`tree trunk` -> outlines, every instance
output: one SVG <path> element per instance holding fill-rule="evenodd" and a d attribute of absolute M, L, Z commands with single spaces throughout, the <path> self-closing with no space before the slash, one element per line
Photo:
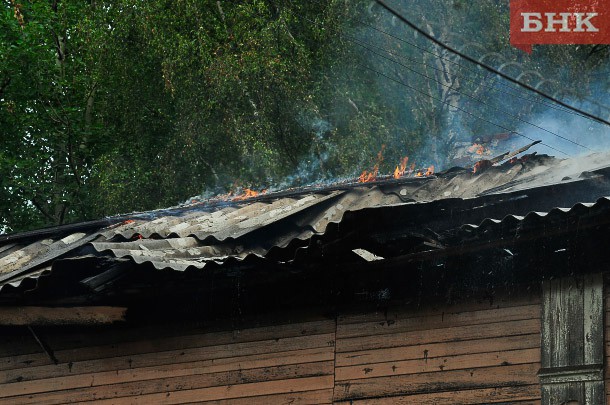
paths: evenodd
<path fill-rule="evenodd" d="M 442 103 L 439 107 L 440 111 L 441 133 L 436 134 L 436 154 L 435 159 L 442 167 L 446 164 L 449 152 L 457 140 L 458 136 L 458 131 L 456 119 L 461 98 L 458 92 L 460 85 L 455 67 L 449 60 L 449 54 L 438 45 L 434 45 L 434 52 L 440 56 L 432 59 L 438 70 L 435 71 L 436 80 L 438 81 L 438 95 Z M 446 36 L 444 32 L 437 35 L 429 24 L 425 24 L 429 34 L 441 39 Z"/>

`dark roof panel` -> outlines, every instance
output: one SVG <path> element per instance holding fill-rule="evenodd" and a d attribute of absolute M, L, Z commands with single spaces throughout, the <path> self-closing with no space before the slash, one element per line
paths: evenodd
<path fill-rule="evenodd" d="M 221 265 L 240 263 L 249 258 L 265 259 L 282 263 L 291 262 L 298 250 L 311 244 L 314 239 L 328 234 L 329 229 L 349 228 L 356 232 L 370 232 L 370 228 L 358 230 L 358 220 L 363 219 L 378 234 L 384 232 L 383 226 L 392 225 L 391 215 L 401 216 L 401 222 L 396 222 L 397 226 L 406 222 L 403 216 L 413 215 L 411 227 L 422 227 L 421 233 L 435 221 L 434 202 L 447 202 L 442 215 L 451 217 L 451 205 L 461 201 L 472 201 L 471 207 L 489 204 L 489 195 L 500 201 L 506 198 L 527 199 L 531 191 L 546 185 L 564 184 L 568 187 L 589 187 L 592 183 L 599 187 L 591 192 L 610 194 L 610 181 L 605 177 L 606 167 L 600 164 L 601 157 L 592 158 L 581 165 L 545 157 L 531 157 L 527 160 L 492 168 L 480 174 L 460 169 L 421 179 L 388 180 L 370 184 L 344 184 L 267 195 L 254 200 L 235 201 L 208 207 L 205 203 L 120 217 L 113 225 L 91 229 L 92 224 L 85 230 L 68 234 L 44 232 L 38 240 L 33 232 L 26 239 L 8 238 L 0 246 L 0 286 L 18 286 L 26 280 L 34 280 L 53 269 L 53 263 L 59 258 L 89 255 L 110 260 L 127 259 L 136 264 L 151 264 L 154 268 L 175 270 L 202 269 L 210 264 Z M 610 201 L 604 198 L 591 205 L 585 201 L 570 208 L 556 208 L 547 212 L 532 212 L 521 217 L 505 211 L 512 205 L 506 203 L 498 213 L 500 219 L 492 219 L 495 213 L 477 225 L 457 224 L 439 220 L 435 227 L 456 227 L 469 234 L 489 234 L 511 227 L 524 227 L 566 216 L 577 216 L 604 211 L 610 208 Z M 583 168 L 592 170 L 584 177 L 580 175 Z M 383 214 L 384 221 L 376 222 L 377 213 Z M 342 226 L 348 213 L 350 225 Z M 350 250 L 366 248 L 353 245 Z"/>

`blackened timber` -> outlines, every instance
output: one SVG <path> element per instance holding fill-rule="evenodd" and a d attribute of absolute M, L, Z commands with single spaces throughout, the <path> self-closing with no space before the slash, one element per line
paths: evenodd
<path fill-rule="evenodd" d="M 0 325 L 63 325 L 76 324 L 87 325 L 102 324 L 125 321 L 126 308 L 112 307 L 47 307 L 25 306 L 5 306 L 0 308 Z"/>

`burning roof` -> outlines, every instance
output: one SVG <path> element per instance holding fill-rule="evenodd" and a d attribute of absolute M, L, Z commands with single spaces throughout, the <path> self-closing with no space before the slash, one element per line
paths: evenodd
<path fill-rule="evenodd" d="M 458 168 L 421 177 L 377 177 L 376 181 L 365 183 L 351 182 L 248 196 L 244 198 L 195 202 L 185 206 L 112 218 L 98 223 L 77 224 L 29 233 L 3 236 L 0 240 L 0 300 L 26 299 L 50 288 L 54 280 L 67 280 L 96 294 L 120 283 L 132 269 L 147 269 L 150 278 L 152 269 L 192 273 L 208 269 L 213 274 L 229 275 L 247 268 L 274 269 L 285 275 L 308 268 L 339 261 L 356 265 L 390 266 L 400 260 L 420 260 L 454 254 L 455 247 L 472 240 L 493 239 L 510 229 L 535 227 L 540 222 L 551 222 L 582 215 L 606 215 L 610 205 L 606 199 L 596 200 L 610 194 L 608 155 L 596 155 L 581 159 L 563 160 L 533 154 L 519 159 L 512 159 L 481 172 Z M 399 170 L 408 167 L 405 159 Z M 530 212 L 550 212 L 546 216 Z M 80 262 L 87 262 L 88 266 L 75 266 Z"/>

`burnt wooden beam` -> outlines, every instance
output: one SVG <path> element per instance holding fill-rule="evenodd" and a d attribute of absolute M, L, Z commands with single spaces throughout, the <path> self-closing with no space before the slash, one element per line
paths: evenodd
<path fill-rule="evenodd" d="M 87 325 L 106 324 L 125 321 L 127 308 L 121 307 L 100 306 L 88 307 L 48 307 L 26 306 L 20 306 L 16 307 L 0 307 L 0 325 L 22 326 L 37 325 Z"/>

